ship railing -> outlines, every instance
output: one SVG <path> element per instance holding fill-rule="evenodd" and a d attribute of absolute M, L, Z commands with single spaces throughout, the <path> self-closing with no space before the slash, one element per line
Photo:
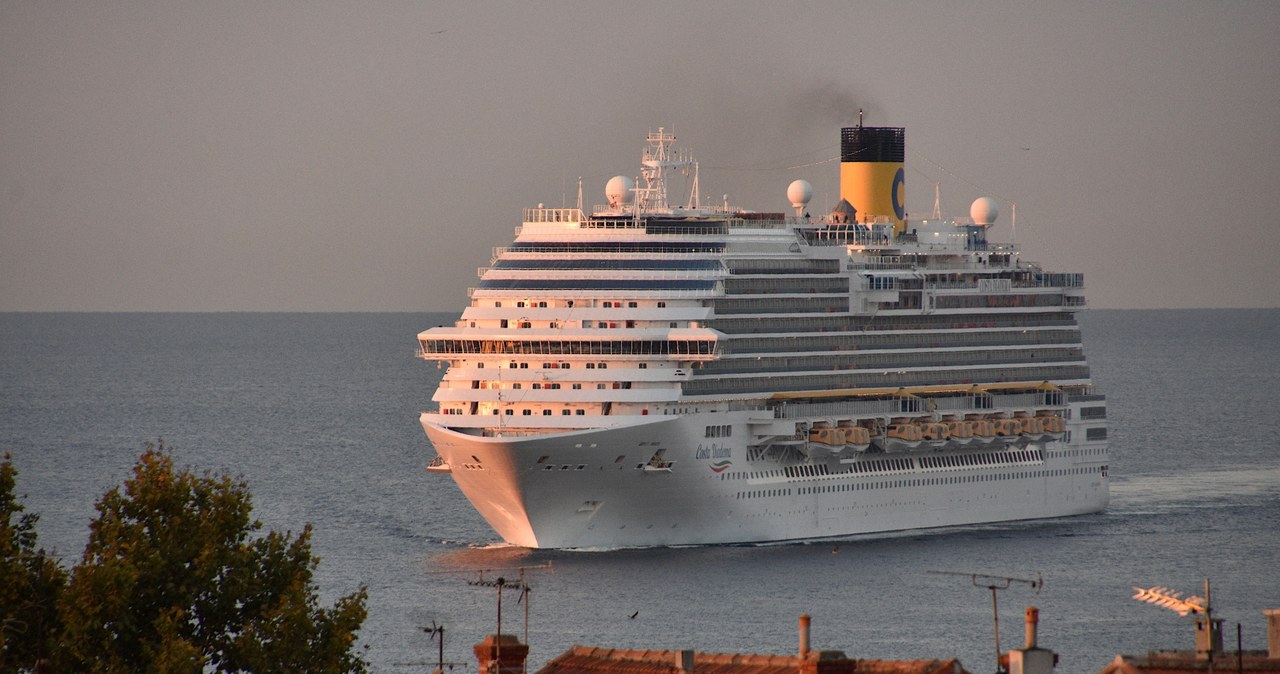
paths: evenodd
<path fill-rule="evenodd" d="M 878 317 L 875 322 L 855 331 L 834 329 L 829 321 L 814 317 L 799 317 L 787 320 L 787 332 L 780 333 L 777 324 L 762 324 L 756 319 L 735 316 L 731 317 L 720 316 L 716 328 L 729 335 L 777 335 L 785 337 L 801 331 L 861 334 L 900 331 L 921 330 L 918 323 L 898 323 L 891 317 Z M 930 326 L 929 330 L 974 330 L 980 328 L 994 329 L 998 328 L 1079 327 L 1073 319 L 1048 319 L 1026 320 L 1020 317 L 1014 322 L 1004 321 L 1006 317 L 986 315 L 981 317 L 984 323 L 973 322 L 974 317 L 970 315 L 955 314 L 955 319 L 969 319 Z"/>
<path fill-rule="evenodd" d="M 924 269 L 949 270 L 1006 269 L 1016 268 L 1017 264 L 995 261 L 977 262 L 966 258 L 958 259 L 952 258 L 922 257 L 909 260 L 903 256 L 875 256 L 859 255 L 850 259 L 847 269 L 888 270 L 901 269 L 905 270 Z"/>
<path fill-rule="evenodd" d="M 680 252 L 641 252 L 597 249 L 589 252 L 590 256 L 603 256 L 607 255 L 609 260 L 628 260 L 632 259 L 655 260 L 675 260 L 706 259 L 716 253 L 709 251 L 704 251 L 688 253 Z M 510 259 L 539 259 L 548 254 L 573 255 L 578 253 L 554 246 L 515 250 L 508 247 L 494 247 L 492 250 L 491 265 L 501 258 Z"/>
<path fill-rule="evenodd" d="M 720 282 L 725 275 L 723 269 L 677 269 L 661 270 L 620 268 L 616 269 L 557 269 L 553 268 L 537 269 L 507 269 L 490 266 L 477 267 L 478 272 L 481 276 L 490 271 L 496 272 L 489 278 L 510 280 L 545 279 L 552 276 L 557 280 L 571 281 L 616 280 L 703 280 Z"/>
<path fill-rule="evenodd" d="M 523 220 L 526 223 L 579 223 L 587 220 L 581 209 L 576 208 L 524 208 Z M 517 237 L 520 233 L 521 229 L 517 227 L 516 231 Z"/>
<path fill-rule="evenodd" d="M 635 299 L 639 298 L 678 299 L 704 299 L 722 296 L 722 290 L 717 282 L 716 288 L 692 290 L 670 289 L 639 289 L 617 290 L 583 289 L 522 289 L 518 290 L 508 289 L 468 287 L 467 292 L 468 299 L 478 296 L 498 297 L 499 298 L 516 296 L 525 297 L 563 297 L 569 292 L 585 297 L 604 299 Z"/>
<path fill-rule="evenodd" d="M 843 371 L 820 374 L 803 374 L 771 373 L 760 376 L 738 376 L 720 377 L 702 375 L 684 384 L 685 395 L 729 395 L 743 393 L 805 391 L 820 391 L 838 388 L 928 386 L 962 384 L 969 385 L 977 381 L 997 382 L 1001 381 L 1084 380 L 1089 376 L 1088 365 L 1073 365 L 1068 363 L 1046 367 L 1016 368 L 992 368 L 979 370 L 909 371 Z"/>

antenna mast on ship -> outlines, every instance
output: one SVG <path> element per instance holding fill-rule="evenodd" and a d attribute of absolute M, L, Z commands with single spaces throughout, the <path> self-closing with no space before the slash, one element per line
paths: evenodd
<path fill-rule="evenodd" d="M 637 211 L 671 211 L 667 198 L 667 175 L 669 170 L 678 169 L 687 172 L 691 167 L 694 172 L 693 191 L 690 202 L 695 204 L 698 197 L 697 164 L 690 155 L 684 152 L 672 153 L 671 146 L 676 140 L 674 134 L 666 132 L 665 127 L 660 127 L 656 133 L 650 133 L 646 139 L 648 143 L 642 158 L 642 176 L 645 182 L 645 188 L 637 187 Z"/>

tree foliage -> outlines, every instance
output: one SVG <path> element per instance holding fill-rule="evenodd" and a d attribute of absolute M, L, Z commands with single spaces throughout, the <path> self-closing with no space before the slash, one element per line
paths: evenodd
<path fill-rule="evenodd" d="M 10 455 L 6 453 L 0 466 L 0 671 L 8 672 L 30 667 L 51 653 L 54 646 L 51 636 L 57 623 L 56 607 L 59 593 L 65 582 L 66 574 L 53 557 L 37 547 L 36 525 L 39 516 L 25 512 L 15 492 L 17 471 L 12 465 Z"/>
<path fill-rule="evenodd" d="M 271 531 L 259 536 L 262 524 L 251 518 L 251 498 L 245 482 L 176 470 L 163 443 L 147 446 L 126 483 L 102 496 L 81 562 L 72 569 L 57 601 L 57 651 L 53 656 L 53 671 L 118 672 L 297 672 L 363 672 L 366 664 L 352 652 L 355 636 L 366 614 L 364 589 L 339 599 L 332 608 L 318 608 L 309 524 L 296 536 Z"/>

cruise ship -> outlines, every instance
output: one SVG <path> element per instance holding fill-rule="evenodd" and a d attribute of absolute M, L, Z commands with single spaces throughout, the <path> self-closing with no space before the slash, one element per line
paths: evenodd
<path fill-rule="evenodd" d="M 447 367 L 422 425 L 437 454 L 427 470 L 447 474 L 506 543 L 533 548 L 605 548 L 789 541 L 1100 512 L 1109 503 L 1106 400 L 1092 385 L 1075 314 L 1085 307 L 1083 275 L 1050 271 L 1020 257 L 1019 246 L 986 238 L 1000 210 L 990 197 L 975 200 L 967 218 L 910 220 L 904 207 L 905 130 L 862 125 L 840 129 L 839 198 L 828 213 L 811 215 L 812 184 L 797 179 L 784 189 L 793 211 L 755 212 L 701 199 L 697 163 L 665 128 L 648 135 L 636 179 L 617 175 L 605 185 L 605 204 L 584 209 L 580 180 L 576 208 L 526 208 L 512 244 L 495 250 L 458 322 L 419 333 L 419 356 Z M 688 196 L 682 207 L 669 201 L 668 187 L 680 181 Z"/>

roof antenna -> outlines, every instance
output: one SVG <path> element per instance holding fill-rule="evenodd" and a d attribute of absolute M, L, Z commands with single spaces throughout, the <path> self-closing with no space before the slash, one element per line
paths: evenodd
<path fill-rule="evenodd" d="M 1192 614 L 1196 622 L 1196 651 L 1199 658 L 1212 661 L 1215 653 L 1220 653 L 1222 649 L 1221 619 L 1213 616 L 1214 612 L 1211 602 L 1211 586 L 1207 577 L 1204 582 L 1204 597 L 1194 596 L 1184 597 L 1182 593 L 1163 586 L 1153 586 L 1149 588 L 1135 587 L 1134 599 L 1170 609 L 1182 616 Z"/>
<path fill-rule="evenodd" d="M 1027 584 L 1038 593 L 1043 586 L 1043 580 L 1038 572 L 1036 580 L 1030 579 L 996 576 L 976 573 L 930 570 L 929 573 L 948 575 L 969 576 L 973 585 L 977 587 L 984 587 L 991 590 L 993 614 L 993 625 L 997 674 L 1005 674 L 1005 670 L 1001 669 L 997 601 L 997 590 L 1008 589 L 1013 582 Z"/>

